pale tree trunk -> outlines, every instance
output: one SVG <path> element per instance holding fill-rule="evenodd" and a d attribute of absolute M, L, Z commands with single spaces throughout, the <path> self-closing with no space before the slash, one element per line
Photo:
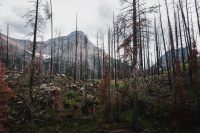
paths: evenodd
<path fill-rule="evenodd" d="M 156 54 L 157 68 L 156 66 L 157 72 L 158 77 L 160 75 L 159 70 L 160 66 L 159 57 L 159 50 L 158 46 L 159 48 L 158 43 L 158 36 L 157 29 L 156 18 L 154 21 L 154 28 L 155 38 L 156 50 Z"/>
<path fill-rule="evenodd" d="M 174 44 L 173 33 L 171 24 L 169 14 L 168 5 L 166 0 L 165 1 L 167 13 L 168 26 L 169 34 L 169 38 L 171 49 L 172 60 L 170 61 L 172 61 L 173 75 L 174 77 L 175 73 L 175 68 L 176 70 L 175 65 L 175 51 Z"/>
<path fill-rule="evenodd" d="M 7 69 L 9 66 L 9 24 L 7 24 L 7 49 L 6 53 L 7 51 L 6 56 L 6 65 Z"/>
<path fill-rule="evenodd" d="M 35 72 L 35 59 L 36 47 L 37 43 L 36 45 L 37 41 L 36 43 L 37 36 L 38 16 L 39 0 L 37 0 L 36 3 L 36 12 L 35 16 L 34 31 L 33 45 L 32 54 L 30 67 L 31 71 L 30 76 L 30 80 L 28 94 L 28 100 L 27 102 L 28 108 L 27 112 L 28 110 L 28 119 L 31 120 L 32 115 L 31 111 L 33 99 L 33 83 Z"/>
<path fill-rule="evenodd" d="M 170 89 L 171 91 L 173 87 L 172 86 L 172 81 L 170 73 L 169 62 L 167 54 L 167 50 L 165 38 L 163 27 L 162 20 L 162 16 L 161 18 L 162 15 L 161 14 L 160 5 L 159 7 L 160 21 L 160 23 L 162 35 L 163 42 L 164 46 L 165 56 L 167 68 L 167 72 L 169 83 Z"/>
<path fill-rule="evenodd" d="M 136 0 L 133 0 L 132 6 L 133 12 L 132 11 L 133 15 L 133 19 L 132 17 L 133 23 L 132 29 L 133 35 L 133 45 L 132 66 L 131 86 L 130 86 L 133 91 L 133 99 L 132 104 L 133 102 L 133 107 L 132 114 L 133 112 L 132 123 L 132 129 L 133 129 L 137 132 L 139 132 L 139 123 L 138 116 L 139 118 L 138 109 L 138 98 L 137 89 L 138 91 L 137 82 L 137 68 L 138 70 L 137 65 L 138 50 L 137 37 L 138 33 L 137 24 L 137 6 L 136 8 L 137 3 Z"/>
<path fill-rule="evenodd" d="M 197 19 L 198 28 L 199 32 L 199 36 L 200 34 L 200 23 L 199 16 L 199 12 L 198 7 L 199 9 L 197 0 L 195 0 L 195 7 Z"/>
<path fill-rule="evenodd" d="M 85 79 L 87 82 L 88 78 L 88 39 L 85 35 L 84 43 L 85 51 Z M 94 68 L 94 70 L 95 70 L 95 69 Z"/>
<path fill-rule="evenodd" d="M 52 0 L 50 0 L 51 12 L 51 53 L 50 66 L 50 80 L 52 78 L 53 68 L 53 16 L 52 9 L 53 11 L 52 6 Z"/>
<path fill-rule="evenodd" d="M 177 13 L 178 11 L 178 19 L 179 25 L 178 23 L 179 29 L 179 34 L 180 38 L 181 50 L 182 61 L 183 67 L 183 71 L 186 71 L 185 59 L 185 55 L 183 47 L 182 33 L 181 23 L 180 18 L 180 14 L 178 9 Z"/>
<path fill-rule="evenodd" d="M 78 37 L 77 24 L 77 13 L 76 15 L 76 40 L 75 53 L 75 62 L 74 75 L 74 83 L 76 82 L 76 78 L 77 74 L 76 76 L 77 70 L 77 55 L 78 41 Z"/>

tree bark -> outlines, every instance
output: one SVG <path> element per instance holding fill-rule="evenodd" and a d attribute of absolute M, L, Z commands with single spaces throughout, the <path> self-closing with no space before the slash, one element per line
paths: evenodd
<path fill-rule="evenodd" d="M 28 119 L 31 120 L 31 111 L 33 99 L 33 86 L 35 71 L 35 57 L 37 41 L 36 38 L 37 40 L 37 32 L 38 16 L 39 0 L 37 0 L 36 5 L 36 12 L 35 16 L 34 31 L 33 46 L 32 50 L 32 54 L 30 68 L 31 69 L 30 78 L 29 88 L 28 95 Z"/>

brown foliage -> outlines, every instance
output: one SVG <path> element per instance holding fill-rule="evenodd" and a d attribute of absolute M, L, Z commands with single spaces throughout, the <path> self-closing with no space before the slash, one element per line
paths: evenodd
<path fill-rule="evenodd" d="M 103 109 L 104 115 L 104 121 L 108 121 L 110 119 L 110 115 L 108 115 L 108 113 L 110 114 L 109 111 L 110 113 L 111 103 L 111 95 L 110 95 L 111 93 L 109 88 L 110 82 L 110 76 L 108 71 L 105 71 L 103 78 L 104 79 L 100 82 L 99 87 L 101 89 L 100 92 L 100 99 L 103 105 L 104 105 Z"/>
<path fill-rule="evenodd" d="M 100 90 L 101 88 L 100 95 L 101 100 L 104 104 L 107 100 L 108 90 L 110 82 L 110 77 L 108 72 L 106 71 L 104 74 L 103 79 L 100 83 L 99 86 Z"/>
<path fill-rule="evenodd" d="M 0 132 L 3 133 L 5 132 L 5 125 L 7 121 L 9 114 L 9 109 L 8 105 L 9 101 L 13 96 L 13 92 L 8 86 L 7 82 L 4 80 L 5 72 L 4 66 L 0 64 Z"/>

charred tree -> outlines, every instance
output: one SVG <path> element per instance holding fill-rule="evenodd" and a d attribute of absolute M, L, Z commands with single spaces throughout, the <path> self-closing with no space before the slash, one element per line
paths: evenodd
<path fill-rule="evenodd" d="M 87 82 L 88 78 L 88 39 L 86 35 L 84 38 L 84 42 L 85 56 L 85 79 Z M 95 68 L 94 66 L 94 70 L 95 72 Z M 95 60 L 94 59 L 94 61 L 95 61 Z"/>
<path fill-rule="evenodd" d="M 173 77 L 175 74 L 175 58 L 176 60 L 175 56 L 176 58 L 175 53 L 175 49 L 174 44 L 173 33 L 171 24 L 169 14 L 168 5 L 166 0 L 165 1 L 165 2 L 167 13 L 168 28 L 169 32 L 169 38 L 171 49 L 171 56 L 172 60 L 171 58 L 173 71 Z"/>
<path fill-rule="evenodd" d="M 50 80 L 52 78 L 53 68 L 53 11 L 52 7 L 53 9 L 52 4 L 52 0 L 50 0 L 51 14 L 50 12 L 51 26 L 51 51 L 50 64 Z"/>
<path fill-rule="evenodd" d="M 178 14 L 178 20 L 179 34 L 180 38 L 181 50 L 181 56 L 183 67 L 183 71 L 186 71 L 185 58 L 185 54 L 183 46 L 182 32 L 181 23 L 179 10 L 177 7 L 178 11 L 177 10 Z"/>
<path fill-rule="evenodd" d="M 169 62 L 167 52 L 167 50 L 165 38 L 163 27 L 162 18 L 160 6 L 159 4 L 159 11 L 160 17 L 159 15 L 160 21 L 161 30 L 162 34 L 162 38 L 164 46 L 165 56 L 166 63 L 167 69 L 167 73 L 169 82 L 170 90 L 172 90 L 172 81 L 170 73 Z"/>
<path fill-rule="evenodd" d="M 75 47 L 75 60 L 74 73 L 74 83 L 76 82 L 76 78 L 77 74 L 76 76 L 77 72 L 77 55 L 78 41 L 78 37 L 77 24 L 77 13 L 76 15 L 76 34 Z"/>
<path fill-rule="evenodd" d="M 31 115 L 33 96 L 33 83 L 35 72 L 35 62 L 36 64 L 35 60 L 36 48 L 37 43 L 36 45 L 37 41 L 37 36 L 38 20 L 38 16 L 39 12 L 38 14 L 39 4 L 39 0 L 37 0 L 36 3 L 36 11 L 35 9 L 36 13 L 35 16 L 34 31 L 33 43 L 32 54 L 31 59 L 30 70 L 31 68 L 30 79 L 29 87 L 28 96 L 28 118 L 30 121 L 32 116 Z"/>
<path fill-rule="evenodd" d="M 7 48 L 6 53 L 6 67 L 9 68 L 9 24 L 7 24 L 7 43 L 6 50 Z"/>
<path fill-rule="evenodd" d="M 158 36 L 157 29 L 156 18 L 154 21 L 154 29 L 155 37 L 156 51 L 156 58 L 157 64 L 156 62 L 157 66 L 156 68 L 157 70 L 157 74 L 159 77 L 160 73 L 160 70 L 159 72 L 160 67 L 159 56 L 159 51 L 158 40 Z"/>

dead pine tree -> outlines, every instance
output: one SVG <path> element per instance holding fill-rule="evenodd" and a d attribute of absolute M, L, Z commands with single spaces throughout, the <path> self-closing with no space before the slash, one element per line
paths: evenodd
<path fill-rule="evenodd" d="M 187 17 L 186 19 L 185 14 L 183 8 L 183 4 L 182 0 L 179 0 L 179 7 L 180 9 L 183 22 L 184 36 L 186 44 L 187 56 L 189 68 L 189 72 L 190 82 L 191 80 L 190 84 L 192 88 L 192 73 L 193 75 L 191 68 L 190 70 L 191 66 L 191 61 L 190 59 L 192 58 L 190 58 L 192 54 L 192 41 L 190 33 L 189 19 L 188 8 L 188 1 L 186 0 L 186 7 Z"/>
<path fill-rule="evenodd" d="M 105 70 L 103 74 L 103 78 L 99 84 L 100 92 L 100 99 L 103 105 L 103 118 L 104 122 L 110 122 L 110 117 L 108 117 L 108 113 L 110 113 L 109 98 L 108 100 L 109 96 L 109 89 L 108 91 L 110 83 L 110 78 L 108 66 L 108 59 L 106 56 L 105 59 L 104 66 Z"/>
<path fill-rule="evenodd" d="M 139 30 L 138 29 L 139 33 L 139 41 L 138 39 L 139 43 L 139 55 L 140 63 L 139 61 L 140 66 L 139 64 L 141 70 L 143 71 L 143 53 L 142 40 L 142 28 L 140 22 L 141 24 L 141 13 L 139 13 L 138 16 Z M 140 8 L 139 2 L 138 0 L 137 9 L 139 12 Z"/>
<path fill-rule="evenodd" d="M 1 55 L 0 59 L 1 64 L 3 61 L 3 44 L 2 39 L 1 28 L 0 31 L 0 42 L 1 40 L 0 45 L 0 57 Z"/>
<path fill-rule="evenodd" d="M 150 35 L 149 30 L 149 29 L 148 27 L 146 31 L 147 43 L 147 64 L 148 70 L 147 68 L 148 72 L 147 72 L 149 76 L 150 74 L 150 43 L 149 45 L 150 41 L 150 38 L 149 33 Z"/>
<path fill-rule="evenodd" d="M 181 15 L 183 23 L 184 36 L 186 45 L 187 52 L 189 67 L 190 65 L 190 58 L 192 47 L 191 49 L 192 42 L 191 41 L 190 30 L 187 24 L 185 14 L 183 9 L 183 5 L 182 0 L 179 0 L 179 6 L 181 13 Z"/>
<path fill-rule="evenodd" d="M 138 13 L 137 6 L 138 2 L 136 0 L 128 1 L 125 0 L 120 2 L 126 7 L 131 7 L 129 8 L 124 8 L 126 9 L 124 14 L 122 14 L 122 17 L 126 17 L 130 15 L 131 17 L 125 19 L 131 20 L 127 22 L 130 23 L 131 27 L 130 29 L 131 31 L 131 35 L 130 33 L 124 41 L 123 46 L 124 47 L 130 47 L 123 50 L 126 50 L 131 49 L 131 52 L 127 51 L 125 52 L 129 52 L 129 53 L 131 60 L 131 75 L 129 79 L 129 88 L 132 92 L 131 91 L 132 97 L 132 102 L 131 100 L 132 106 L 132 121 L 131 126 L 133 130 L 137 132 L 141 132 L 141 130 L 138 117 L 139 114 L 138 109 L 138 96 L 137 92 L 138 88 L 137 82 L 138 76 L 137 78 L 138 66 L 137 68 L 138 60 L 138 37 L 139 33 L 138 22 Z M 129 11 L 130 9 L 131 13 Z M 133 45 L 130 45 L 131 44 Z"/>
<path fill-rule="evenodd" d="M 96 59 L 95 55 L 96 57 L 95 47 L 93 47 L 93 74 L 92 78 L 93 80 L 93 85 L 94 83 L 95 77 L 96 73 L 95 75 L 96 67 Z"/>
<path fill-rule="evenodd" d="M 7 48 L 6 53 L 6 66 L 8 69 L 9 65 L 9 24 L 7 24 L 7 43 L 6 50 Z"/>
<path fill-rule="evenodd" d="M 97 69 L 98 73 L 97 76 L 98 74 L 98 79 L 101 79 L 101 63 L 100 56 L 99 43 L 99 34 L 97 34 L 97 46 L 98 52 L 97 50 L 98 56 L 98 60 L 97 58 L 98 62 L 98 69 L 97 67 L 98 71 Z"/>
<path fill-rule="evenodd" d="M 61 45 L 61 49 L 60 62 L 59 72 L 61 73 L 65 73 L 64 70 L 64 55 L 63 57 L 64 51 L 64 39 L 62 37 Z"/>
<path fill-rule="evenodd" d="M 102 63 L 101 66 L 102 64 L 101 71 L 101 79 L 103 79 L 103 75 L 105 70 L 105 52 L 104 39 L 104 35 L 100 30 L 100 35 L 101 49 L 101 54 L 102 58 L 101 56 Z"/>
<path fill-rule="evenodd" d="M 108 29 L 108 69 L 109 77 L 111 77 L 111 71 L 110 73 L 111 67 L 111 47 L 110 49 L 111 43 L 111 31 L 109 27 Z M 107 119 L 111 119 L 112 115 L 111 117 L 111 88 L 110 83 L 109 81 L 108 92 L 108 106 L 109 110 L 108 108 L 109 113 L 108 117 L 110 117 Z M 110 79 L 111 81 L 111 78 Z"/>
<path fill-rule="evenodd" d="M 50 14 L 49 18 L 50 16 L 51 26 L 51 43 L 50 45 L 51 49 L 50 47 L 51 52 L 50 50 L 51 55 L 50 60 L 50 80 L 52 78 L 53 68 L 53 11 L 52 0 L 50 0 L 50 13 L 48 14 Z"/>
<path fill-rule="evenodd" d="M 157 67 L 156 65 L 157 73 L 158 77 L 160 74 L 160 69 L 159 71 L 160 67 L 159 56 L 159 52 L 158 39 L 158 34 L 157 30 L 156 17 L 154 20 L 154 25 L 155 37 L 156 51 L 156 61 Z"/>
<path fill-rule="evenodd" d="M 175 63 L 176 71 L 177 71 L 175 77 L 175 83 L 180 78 L 182 78 L 177 76 L 181 73 L 179 72 L 178 72 L 180 68 L 179 55 L 179 47 L 178 34 L 177 19 L 177 15 L 175 9 L 175 4 L 173 0 L 173 8 L 174 12 L 173 10 L 174 18 L 174 27 L 175 37 L 176 49 L 176 53 L 175 57 L 174 61 L 175 59 Z M 178 87 L 180 86 L 178 86 L 174 88 L 174 106 L 175 114 L 177 114 L 178 110 L 177 112 L 178 93 Z"/>
<path fill-rule="evenodd" d="M 173 71 L 173 77 L 175 74 L 175 56 L 176 58 L 175 53 L 174 41 L 172 28 L 170 19 L 169 14 L 168 4 L 166 0 L 165 1 L 166 8 L 167 14 L 167 19 L 168 27 L 169 41 L 171 49 L 171 56 L 172 58 L 171 59 Z"/>
<path fill-rule="evenodd" d="M 133 45 L 132 62 L 132 78 L 131 76 L 132 80 L 132 85 L 130 86 L 132 90 L 133 88 L 136 90 L 133 90 L 133 102 L 132 100 L 133 106 L 133 112 L 132 125 L 133 129 L 135 129 L 138 133 L 140 129 L 138 117 L 138 99 L 137 88 L 138 90 L 137 86 L 136 79 L 135 81 L 137 74 L 135 73 L 137 70 L 137 65 L 138 49 L 138 45 L 137 47 L 138 43 L 137 41 L 138 37 L 137 39 L 138 34 L 137 19 L 137 2 L 138 1 L 134 0 L 132 2 L 132 6 L 133 12 L 132 10 L 133 18 L 132 17 L 133 24 L 132 29 L 133 35 L 132 33 L 133 42 L 132 40 Z"/>
<path fill-rule="evenodd" d="M 89 80 L 88 79 L 88 39 L 86 35 L 84 38 L 84 42 L 85 56 L 85 81 Z M 94 65 L 94 70 L 92 71 L 95 71 L 95 67 Z M 95 63 L 95 58 L 94 61 Z M 94 77 L 94 76 L 93 75 L 93 77 Z"/>
<path fill-rule="evenodd" d="M 119 114 L 119 95 L 118 80 L 118 52 L 117 47 L 119 44 L 119 28 L 117 20 L 116 21 L 115 23 L 115 19 L 113 15 L 113 25 L 114 31 L 115 31 L 113 35 L 114 37 L 114 45 L 113 43 L 114 47 L 113 46 L 114 50 L 114 83 L 116 94 L 116 106 L 117 112 L 116 117 L 118 120 Z"/>
<path fill-rule="evenodd" d="M 178 6 L 177 6 L 178 20 L 179 34 L 180 38 L 179 36 L 180 40 L 181 48 L 181 55 L 183 67 L 183 71 L 185 72 L 186 70 L 185 57 L 185 55 L 183 45 L 182 32 L 181 22 L 180 18 L 180 14 Z"/>
<path fill-rule="evenodd" d="M 50 23 L 51 27 L 50 25 L 51 31 L 50 29 L 51 33 L 50 48 L 50 61 L 48 63 L 48 72 L 50 80 L 51 80 L 53 73 L 53 43 L 54 45 L 53 41 L 54 43 L 53 36 L 53 13 L 52 0 L 49 0 L 49 4 L 46 0 L 46 6 L 45 4 L 46 8 L 45 13 L 47 15 L 47 19 L 51 20 L 50 21 Z"/>
<path fill-rule="evenodd" d="M 27 41 L 25 39 L 24 52 L 24 56 L 23 54 L 24 58 L 23 67 L 23 72 L 25 72 L 26 64 L 26 49 Z"/>
<path fill-rule="evenodd" d="M 120 61 L 121 63 L 119 55 L 120 54 L 119 47 L 120 40 L 118 39 L 120 39 L 119 36 L 120 38 L 119 33 L 120 35 L 119 31 L 120 33 L 119 28 L 119 24 L 117 19 L 116 26 L 117 30 L 116 28 L 116 35 L 117 39 L 116 42 L 117 40 L 116 47 L 116 64 L 115 62 L 116 66 L 115 64 L 116 70 L 116 79 L 115 77 L 116 81 L 115 81 L 117 92 L 117 117 L 119 115 L 120 111 L 120 107 L 119 92 L 119 85 L 120 71 Z"/>
<path fill-rule="evenodd" d="M 71 76 L 71 72 L 67 71 L 71 68 L 71 55 L 70 48 L 69 39 L 67 39 L 67 44 L 66 49 L 67 47 L 67 52 L 68 56 L 67 57 L 66 66 L 64 67 L 67 67 L 63 70 L 65 70 L 65 74 L 68 76 Z"/>
<path fill-rule="evenodd" d="M 115 36 L 115 30 L 113 27 L 112 33 L 111 37 L 112 35 L 111 40 L 111 48 L 110 46 L 111 50 L 111 78 L 113 81 L 114 77 L 114 50 Z M 113 14 L 113 16 L 114 16 L 114 15 Z"/>
<path fill-rule="evenodd" d="M 115 21 L 115 17 L 113 12 L 113 31 L 114 29 L 113 38 L 114 40 L 113 41 L 114 43 L 113 44 L 114 58 L 114 77 L 115 89 L 117 90 L 116 86 L 117 82 L 117 64 L 116 59 L 117 61 L 116 56 L 116 42 L 117 28 Z"/>
<path fill-rule="evenodd" d="M 77 76 L 76 78 L 77 75 L 77 55 L 78 41 L 78 33 L 77 29 L 78 31 L 77 26 L 77 12 L 76 14 L 76 34 L 75 47 L 75 60 L 74 73 L 74 84 L 76 81 Z"/>
<path fill-rule="evenodd" d="M 30 74 L 29 87 L 28 91 L 27 106 L 27 118 L 25 119 L 31 120 L 32 118 L 33 100 L 33 91 L 34 79 L 35 73 L 36 67 L 35 69 L 36 63 L 36 57 L 37 39 L 38 34 L 43 28 L 44 24 L 45 24 L 47 19 L 49 18 L 47 13 L 46 11 L 49 11 L 48 6 L 44 6 L 42 5 L 42 1 L 37 0 L 35 1 L 34 2 L 34 9 L 28 9 L 28 11 L 24 16 L 27 20 L 27 24 L 31 26 L 33 29 L 33 33 L 31 33 L 31 35 L 33 34 L 33 37 L 32 52 L 30 66 Z M 45 11 L 45 17 L 44 15 L 40 15 L 43 13 L 39 12 L 40 8 L 42 8 L 42 11 Z"/>
<path fill-rule="evenodd" d="M 190 26 L 189 13 L 188 9 L 189 10 L 188 4 L 188 0 L 185 0 L 185 4 L 186 2 L 185 6 L 186 10 L 187 24 L 188 35 L 190 44 L 189 46 L 190 54 L 192 51 L 192 40 Z"/>
<path fill-rule="evenodd" d="M 113 69 L 114 87 L 115 90 L 114 90 L 116 93 L 116 112 L 117 112 L 115 117 L 116 117 L 117 120 L 119 116 L 119 101 L 118 96 L 119 96 L 118 92 L 117 83 L 117 53 L 116 48 L 117 44 L 116 39 L 117 41 L 117 36 L 118 32 L 117 34 L 118 26 L 116 21 L 115 23 L 115 15 L 113 11 L 113 50 L 112 48 L 113 52 L 113 56 L 112 61 L 113 66 L 112 69 Z"/>
<path fill-rule="evenodd" d="M 126 37 L 120 47 L 122 47 L 124 51 L 126 58 L 129 62 L 130 72 L 130 76 L 128 80 L 128 83 L 131 97 L 132 109 L 132 121 L 131 126 L 134 131 L 138 133 L 142 131 L 139 120 L 139 114 L 138 97 L 139 97 L 138 93 L 140 86 L 139 87 L 140 78 L 138 77 L 142 76 L 141 71 L 139 68 L 138 63 L 139 54 L 140 43 L 142 43 L 142 36 L 140 35 L 144 29 L 148 26 L 148 20 L 143 18 L 145 18 L 145 12 L 154 12 L 155 8 L 156 7 L 152 7 L 144 9 L 140 6 L 144 4 L 139 0 L 121 0 L 122 8 L 122 10 L 120 14 L 120 17 L 122 21 L 124 20 L 126 24 L 126 28 L 125 29 L 127 34 Z M 137 7 L 139 6 L 140 8 Z"/>
<path fill-rule="evenodd" d="M 172 90 L 173 86 L 172 85 L 172 81 L 170 72 L 169 59 L 168 58 L 166 44 L 165 37 L 162 24 L 161 11 L 160 13 L 160 21 L 161 27 L 162 37 L 164 48 L 165 53 L 165 57 L 167 69 L 167 73 L 169 82 L 170 90 Z"/>
<path fill-rule="evenodd" d="M 83 42 L 85 38 L 81 37 L 81 39 L 80 43 L 81 41 L 80 46 L 80 62 L 79 60 L 80 64 L 79 62 L 80 66 L 80 80 L 83 80 L 83 43 L 81 42 Z"/>
<path fill-rule="evenodd" d="M 198 27 L 199 33 L 199 37 L 200 35 L 200 26 L 199 13 L 199 7 L 198 2 L 199 1 L 195 0 L 195 7 L 197 20 Z"/>
<path fill-rule="evenodd" d="M 36 11 L 35 9 L 36 13 L 35 16 L 34 31 L 33 44 L 32 53 L 30 70 L 31 68 L 30 79 L 29 87 L 28 100 L 27 104 L 28 106 L 28 120 L 31 120 L 32 115 L 31 112 L 33 97 L 33 83 L 35 72 L 35 62 L 36 46 L 37 36 L 38 20 L 39 0 L 37 0 L 36 3 Z"/>
<path fill-rule="evenodd" d="M 60 73 L 58 74 L 62 73 L 60 71 L 61 63 L 60 56 L 61 58 L 60 54 L 61 56 L 60 52 L 61 54 L 60 48 L 63 48 L 62 47 L 61 35 L 61 31 L 59 30 L 58 36 L 57 49 L 57 53 L 56 57 L 57 55 L 56 60 L 56 64 L 57 66 L 56 73 Z M 63 49 L 61 49 L 61 50 L 62 50 Z"/>

